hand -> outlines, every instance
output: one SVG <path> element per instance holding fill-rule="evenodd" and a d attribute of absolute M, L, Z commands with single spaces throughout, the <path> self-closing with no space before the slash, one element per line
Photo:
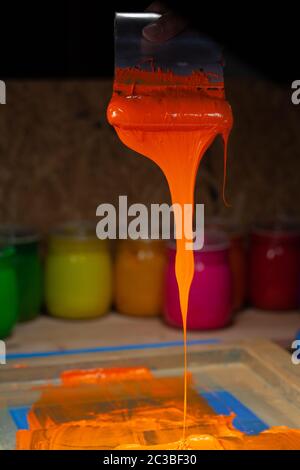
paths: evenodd
<path fill-rule="evenodd" d="M 143 30 L 143 35 L 145 39 L 154 43 L 158 43 L 167 41 L 181 32 L 185 29 L 187 25 L 187 21 L 183 18 L 177 15 L 173 12 L 167 9 L 163 4 L 158 1 L 154 1 L 146 10 L 148 12 L 159 13 L 163 16 L 157 20 L 146 26 Z"/>

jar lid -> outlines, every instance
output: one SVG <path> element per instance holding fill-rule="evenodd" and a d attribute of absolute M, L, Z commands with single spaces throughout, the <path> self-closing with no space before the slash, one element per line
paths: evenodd
<path fill-rule="evenodd" d="M 205 219 L 205 225 L 207 229 L 224 231 L 230 238 L 241 237 L 246 235 L 249 228 L 245 225 L 238 224 L 237 222 L 229 218 L 224 217 L 220 216 L 215 216 L 213 217 L 209 217 Z"/>
<path fill-rule="evenodd" d="M 36 242 L 40 240 L 40 235 L 37 231 L 32 228 L 24 226 L 6 224 L 0 226 L 0 245 L 16 245 L 27 244 Z"/>
<path fill-rule="evenodd" d="M 0 249 L 0 261 L 10 257 L 15 254 L 15 249 L 11 246 L 2 246 L 1 244 Z"/>
<path fill-rule="evenodd" d="M 204 244 L 202 249 L 193 251 L 198 252 L 210 252 L 223 251 L 229 249 L 229 242 L 228 237 L 224 231 L 213 229 L 208 229 L 204 231 Z M 175 240 L 172 240 L 169 244 L 170 248 L 176 250 L 176 245 Z"/>
<path fill-rule="evenodd" d="M 65 223 L 60 225 L 51 232 L 51 236 L 56 238 L 67 239 L 74 239 L 80 241 L 95 239 L 97 240 L 96 229 L 96 224 L 90 221 L 73 221 Z"/>
<path fill-rule="evenodd" d="M 251 232 L 254 235 L 270 237 L 270 236 L 278 238 L 296 238 L 300 237 L 300 223 L 297 221 L 292 219 L 288 220 L 278 219 L 279 220 L 268 221 L 254 225 Z"/>
<path fill-rule="evenodd" d="M 144 238 L 140 237 L 135 239 L 129 237 L 125 239 L 118 239 L 119 242 L 124 242 L 122 241 L 128 242 L 133 244 L 136 243 L 148 245 L 153 244 L 161 244 L 166 240 L 164 240 L 160 238 L 159 239 L 148 237 L 150 238 Z"/>

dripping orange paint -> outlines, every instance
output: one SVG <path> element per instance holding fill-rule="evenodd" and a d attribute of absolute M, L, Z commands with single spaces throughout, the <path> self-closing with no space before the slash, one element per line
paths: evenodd
<path fill-rule="evenodd" d="M 161 168 L 168 182 L 173 204 L 179 204 L 182 208 L 185 204 L 194 205 L 194 189 L 197 170 L 204 153 L 218 134 L 223 137 L 225 147 L 224 156 L 224 188 L 227 153 L 227 142 L 233 121 L 231 108 L 225 99 L 222 83 L 210 83 L 209 77 L 201 72 L 196 72 L 188 77 L 175 75 L 171 72 L 154 71 L 148 72 L 137 69 L 120 69 L 116 71 L 112 100 L 108 107 L 107 116 L 123 143 L 137 152 L 151 159 Z M 183 320 L 185 385 L 184 402 L 184 432 L 187 406 L 187 387 L 186 374 L 187 368 L 186 323 L 189 292 L 194 273 L 194 259 L 192 250 L 186 250 L 186 243 L 192 239 L 192 225 L 188 229 L 189 236 L 184 232 L 185 221 L 177 218 L 175 213 L 177 255 L 175 268 L 179 291 L 181 311 Z M 178 238 L 180 233 L 184 234 L 182 238 Z"/>

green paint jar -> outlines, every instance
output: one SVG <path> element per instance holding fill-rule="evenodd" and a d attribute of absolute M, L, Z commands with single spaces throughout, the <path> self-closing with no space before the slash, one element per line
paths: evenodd
<path fill-rule="evenodd" d="M 8 246 L 12 246 L 15 251 L 15 266 L 17 279 L 18 293 L 18 317 L 19 321 L 27 321 L 35 318 L 40 312 L 42 300 L 43 284 L 42 268 L 39 253 L 39 235 L 33 230 L 21 227 L 3 226 L 0 229 L 0 242 Z"/>
<path fill-rule="evenodd" d="M 10 335 L 17 321 L 18 311 L 18 292 L 15 265 L 15 252 L 13 247 L 1 247 L 0 250 L 0 340 Z"/>

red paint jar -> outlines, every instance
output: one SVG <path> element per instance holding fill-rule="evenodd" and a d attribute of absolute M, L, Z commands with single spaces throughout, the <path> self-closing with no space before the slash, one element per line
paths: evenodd
<path fill-rule="evenodd" d="M 203 249 L 194 252 L 195 266 L 194 277 L 190 288 L 187 322 L 187 328 L 191 330 L 205 330 L 221 328 L 227 325 L 231 321 L 232 307 L 232 278 L 229 261 L 229 245 L 226 238 L 223 234 L 205 232 L 205 243 Z M 170 325 L 182 328 L 182 320 L 179 299 L 178 287 L 175 275 L 175 257 L 176 253 L 175 246 L 170 246 L 169 251 L 169 258 L 166 276 L 166 283 L 164 313 L 165 320 Z"/>
<path fill-rule="evenodd" d="M 251 234 L 250 251 L 250 299 L 253 305 L 258 308 L 268 310 L 285 310 L 297 308 L 299 301 L 300 261 L 300 232 L 298 228 L 287 226 L 273 224 L 273 225 L 260 226 L 254 229 Z"/>

